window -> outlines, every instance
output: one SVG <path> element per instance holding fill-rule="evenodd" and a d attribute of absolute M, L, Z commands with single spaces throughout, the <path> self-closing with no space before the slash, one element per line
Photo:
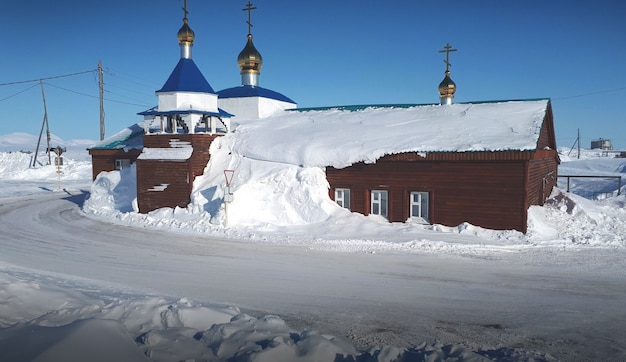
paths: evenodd
<path fill-rule="evenodd" d="M 336 190 L 335 188 L 335 200 L 337 204 L 344 208 L 349 209 L 350 209 L 350 189 L 341 188 L 337 188 Z"/>
<path fill-rule="evenodd" d="M 370 214 L 380 215 L 387 218 L 388 214 L 387 210 L 388 196 L 388 192 L 385 190 L 371 190 L 371 205 Z"/>
<path fill-rule="evenodd" d="M 429 222 L 429 217 L 428 213 L 429 207 L 429 192 L 410 192 L 410 218 L 415 219 L 422 219 L 426 222 Z"/>
<path fill-rule="evenodd" d="M 126 169 L 130 167 L 130 160 L 128 159 L 116 159 L 115 162 L 115 169 L 117 170 L 121 170 Z"/>

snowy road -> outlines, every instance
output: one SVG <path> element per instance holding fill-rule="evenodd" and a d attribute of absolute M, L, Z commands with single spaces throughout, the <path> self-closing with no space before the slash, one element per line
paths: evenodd
<path fill-rule="evenodd" d="M 57 273 L 68 278 L 87 278 L 95 285 L 138 293 L 190 298 L 205 303 L 236 305 L 256 315 L 273 314 L 280 316 L 295 328 L 311 328 L 351 339 L 357 347 L 380 345 L 410 346 L 437 340 L 446 343 L 466 343 L 471 346 L 516 347 L 548 353 L 560 359 L 626 359 L 626 252 L 618 249 L 559 250 L 555 248 L 521 248 L 516 251 L 495 251 L 474 256 L 416 253 L 346 253 L 322 251 L 294 245 L 211 239 L 114 225 L 85 217 L 80 208 L 84 194 L 49 194 L 0 200 L 0 261 L 44 273 Z"/>

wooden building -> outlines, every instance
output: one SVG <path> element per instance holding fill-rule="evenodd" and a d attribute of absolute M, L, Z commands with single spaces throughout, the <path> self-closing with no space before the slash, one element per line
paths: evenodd
<path fill-rule="evenodd" d="M 446 150 L 445 143 L 430 150 L 421 148 L 419 152 L 404 152 L 386 155 L 371 163 L 360 162 L 344 168 L 326 167 L 326 173 L 330 186 L 330 196 L 342 206 L 365 215 L 378 214 L 393 222 L 414 221 L 433 224 L 456 226 L 464 222 L 491 229 L 514 229 L 526 233 L 528 208 L 532 205 L 542 205 L 556 184 L 559 159 L 557 154 L 552 112 L 549 100 L 544 100 L 545 108 L 539 129 L 536 133 L 534 146 L 522 149 L 506 148 L 507 139 L 499 140 L 497 149 L 476 151 Z M 470 124 L 467 128 L 467 134 L 477 133 Z M 515 117 L 503 112 L 498 117 Z M 449 145 L 458 142 L 450 140 Z"/>
<path fill-rule="evenodd" d="M 94 181 L 99 173 L 124 169 L 130 167 L 136 160 L 143 148 L 143 141 L 144 129 L 140 124 L 136 124 L 122 130 L 116 134 L 97 143 L 89 148 L 88 151 L 92 158 L 92 178 Z"/>

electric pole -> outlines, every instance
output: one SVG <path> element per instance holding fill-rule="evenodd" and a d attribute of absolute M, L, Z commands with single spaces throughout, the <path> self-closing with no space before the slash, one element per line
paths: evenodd
<path fill-rule="evenodd" d="M 104 95 L 104 88 L 103 75 L 102 62 L 103 61 L 99 60 L 98 65 L 99 87 L 100 114 L 100 140 L 103 140 L 105 136 L 105 121 L 103 97 Z"/>

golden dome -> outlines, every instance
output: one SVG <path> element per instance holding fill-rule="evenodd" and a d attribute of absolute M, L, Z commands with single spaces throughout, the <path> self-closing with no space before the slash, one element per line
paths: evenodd
<path fill-rule="evenodd" d="M 193 31 L 189 26 L 188 23 L 188 19 L 185 17 L 183 20 L 183 25 L 178 32 L 178 37 L 179 43 L 193 43 L 195 35 Z"/>
<path fill-rule="evenodd" d="M 445 77 L 441 83 L 439 85 L 439 89 L 438 87 L 439 93 L 441 98 L 448 97 L 453 97 L 456 90 L 456 84 L 452 80 L 450 77 L 450 73 L 451 72 L 447 71 L 445 73 Z"/>
<path fill-rule="evenodd" d="M 252 40 L 252 35 L 248 33 L 247 39 L 247 43 L 243 50 L 240 53 L 238 57 L 238 65 L 242 73 L 252 73 L 259 74 L 263 63 L 262 56 L 255 47 Z"/>

